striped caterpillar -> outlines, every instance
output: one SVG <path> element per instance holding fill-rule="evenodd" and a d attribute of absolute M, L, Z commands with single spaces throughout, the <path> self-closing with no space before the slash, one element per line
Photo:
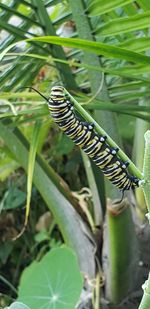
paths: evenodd
<path fill-rule="evenodd" d="M 126 190 L 133 189 L 139 186 L 139 182 L 141 180 L 136 177 L 129 174 L 127 170 L 129 163 L 121 160 L 117 154 L 120 148 L 114 148 L 110 146 L 107 142 L 107 136 L 103 136 L 96 133 L 94 129 L 94 125 L 86 122 L 84 122 L 77 118 L 74 110 L 73 105 L 68 97 L 65 93 L 63 87 L 59 86 L 54 86 L 51 91 L 50 98 L 47 98 L 38 91 L 32 87 L 26 87 L 34 90 L 42 96 L 48 103 L 48 107 L 51 115 L 54 120 L 60 128 L 63 131 L 71 138 L 73 142 L 83 150 L 95 163 L 101 170 L 106 177 L 118 188 L 123 192 Z"/>
<path fill-rule="evenodd" d="M 72 139 L 74 143 L 82 149 L 95 163 L 101 170 L 108 179 L 118 188 L 123 191 L 128 190 L 139 186 L 139 179 L 133 176 L 129 175 L 127 170 L 128 162 L 123 162 L 117 155 L 119 148 L 114 148 L 110 147 L 107 143 L 107 136 L 98 135 L 94 130 L 94 125 L 82 121 L 76 117 L 73 106 L 69 99 L 66 96 L 64 92 L 64 88 L 60 86 L 57 86 L 52 88 L 50 96 L 48 100 L 48 105 L 51 115 L 54 120 L 63 131 Z"/>

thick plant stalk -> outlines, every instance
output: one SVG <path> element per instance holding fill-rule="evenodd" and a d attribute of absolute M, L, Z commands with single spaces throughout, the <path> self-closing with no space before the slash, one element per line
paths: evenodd
<path fill-rule="evenodd" d="M 142 287 L 144 291 L 144 294 L 140 304 L 139 309 L 149 309 L 150 307 L 150 272 L 148 278 L 148 279 Z"/>
<path fill-rule="evenodd" d="M 145 146 L 144 163 L 143 167 L 144 179 L 145 183 L 143 185 L 143 190 L 145 197 L 147 207 L 148 211 L 147 217 L 150 223 L 150 130 L 148 130 L 145 134 Z M 149 273 L 148 279 L 143 286 L 144 293 L 140 304 L 139 309 L 149 309 L 150 307 L 150 275 Z"/>
<path fill-rule="evenodd" d="M 86 9 L 87 9 L 86 5 L 86 1 L 82 0 L 69 0 L 72 13 L 74 21 L 75 21 L 78 33 L 78 37 L 82 39 L 89 40 L 94 42 L 95 40 L 93 33 L 93 27 L 90 19 L 87 13 L 85 13 Z M 88 76 L 90 83 L 91 90 L 92 96 L 100 100 L 109 101 L 109 97 L 107 87 L 105 80 L 105 77 L 103 73 L 89 70 L 87 70 Z M 116 122 L 115 114 L 109 113 L 111 112 L 97 111 L 93 115 L 97 122 L 101 124 L 112 137 L 120 145 L 120 139 L 118 133 Z M 88 65 L 91 64 L 97 67 L 101 67 L 101 62 L 100 57 L 92 53 L 88 53 L 85 51 L 83 51 L 83 55 L 84 63 Z M 106 182 L 106 187 L 108 192 L 111 197 L 119 198 L 119 193 L 114 186 L 110 183 Z"/>
<path fill-rule="evenodd" d="M 143 170 L 145 184 L 144 182 L 143 186 L 143 190 L 145 197 L 146 202 L 148 211 L 150 214 L 150 130 L 148 130 L 145 134 L 145 148 L 144 161 Z"/>
<path fill-rule="evenodd" d="M 105 285 L 105 296 L 112 304 L 116 304 L 120 302 L 133 290 L 137 273 L 138 262 L 139 260 L 138 249 L 134 223 L 132 219 L 132 215 L 131 208 L 126 199 L 120 203 L 114 204 L 109 200 L 107 207 L 106 220 L 106 226 L 104 230 L 104 236 L 103 259 L 103 266 L 106 280 Z"/>
<path fill-rule="evenodd" d="M 137 167 L 138 167 L 141 171 L 143 167 L 144 149 L 144 141 L 143 137 L 145 133 L 150 127 L 149 122 L 144 121 L 141 119 L 137 119 L 136 122 L 135 134 L 134 147 L 134 152 L 135 160 L 134 160 Z M 142 188 L 138 188 L 140 189 L 135 192 L 138 207 L 136 207 L 136 211 L 138 216 L 141 221 L 145 221 L 146 205 L 144 195 Z M 139 100 L 139 106 L 143 106 L 149 105 L 149 100 L 146 98 Z"/>

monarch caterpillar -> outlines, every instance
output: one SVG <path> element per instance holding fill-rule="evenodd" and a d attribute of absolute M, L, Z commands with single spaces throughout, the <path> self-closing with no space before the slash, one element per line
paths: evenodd
<path fill-rule="evenodd" d="M 48 107 L 51 115 L 54 120 L 60 128 L 63 131 L 71 138 L 73 142 L 81 148 L 95 163 L 101 170 L 106 177 L 118 188 L 123 191 L 139 187 L 139 182 L 141 180 L 136 177 L 129 174 L 127 170 L 129 163 L 127 162 L 123 162 L 117 155 L 119 148 L 114 148 L 110 146 L 107 142 L 107 136 L 100 135 L 94 131 L 94 125 L 87 122 L 84 122 L 77 118 L 76 114 L 75 114 L 73 105 L 69 98 L 66 95 L 62 86 L 56 86 L 51 89 L 51 93 L 49 98 L 47 98 L 35 89 L 31 87 L 26 87 L 34 90 L 40 94 L 48 103 Z"/>
<path fill-rule="evenodd" d="M 64 88 L 60 86 L 54 86 L 51 91 L 50 97 L 48 100 L 48 105 L 51 115 L 54 120 L 58 125 L 73 141 L 77 145 L 89 156 L 102 171 L 107 178 L 117 187 L 122 191 L 137 187 L 139 186 L 139 178 L 129 175 L 127 170 L 128 162 L 124 162 L 116 155 L 120 148 L 112 148 L 107 142 L 107 136 L 98 135 L 94 130 L 93 124 L 88 123 L 84 122 L 77 118 L 72 104 L 64 92 Z"/>

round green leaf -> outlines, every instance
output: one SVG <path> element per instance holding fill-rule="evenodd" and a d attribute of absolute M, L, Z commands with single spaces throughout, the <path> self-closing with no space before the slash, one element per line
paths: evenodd
<path fill-rule="evenodd" d="M 65 247 L 61 248 L 57 248 L 52 250 L 44 256 L 40 262 L 33 262 L 23 273 L 19 289 L 19 300 L 23 302 L 29 306 L 33 309 L 38 309 L 42 308 L 47 309 L 74 309 L 77 302 L 78 302 L 82 288 L 83 282 L 81 274 L 79 268 L 76 256 L 71 249 Z"/>

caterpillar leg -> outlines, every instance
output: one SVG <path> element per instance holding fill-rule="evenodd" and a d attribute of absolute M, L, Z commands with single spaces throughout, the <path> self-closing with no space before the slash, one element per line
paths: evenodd
<path fill-rule="evenodd" d="M 134 176 L 130 176 L 131 186 L 132 189 L 139 187 L 140 178 L 139 180 L 138 178 Z"/>
<path fill-rule="evenodd" d="M 121 192 L 121 199 L 120 200 L 116 200 L 118 201 L 114 203 L 116 204 L 120 204 L 123 200 L 124 196 L 124 191 L 126 190 L 120 190 Z"/>
<path fill-rule="evenodd" d="M 123 162 L 122 167 L 124 169 L 125 169 L 129 166 L 129 162 L 127 161 L 125 162 Z"/>
<path fill-rule="evenodd" d="M 94 129 L 94 125 L 95 127 L 94 123 L 82 122 L 83 126 L 85 126 L 88 130 L 93 131 Z"/>

